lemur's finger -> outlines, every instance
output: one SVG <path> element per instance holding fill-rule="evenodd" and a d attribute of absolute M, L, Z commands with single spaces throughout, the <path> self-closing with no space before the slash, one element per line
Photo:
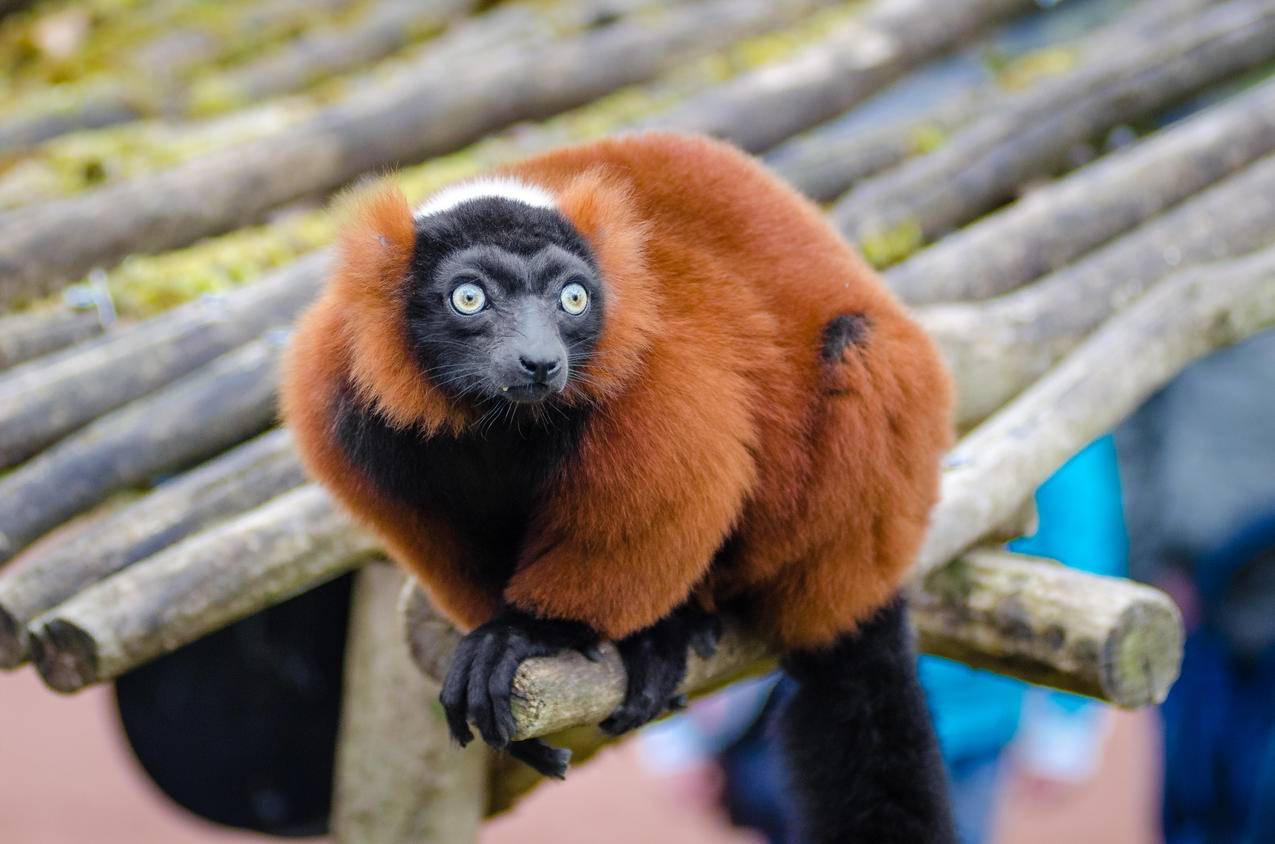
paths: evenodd
<path fill-rule="evenodd" d="M 473 641 L 467 637 L 462 639 L 456 650 L 444 681 L 439 698 L 444 710 L 451 735 L 463 747 L 474 738 L 467 724 L 467 696 Z"/>
<path fill-rule="evenodd" d="M 496 633 L 489 633 L 478 648 L 470 668 L 467 690 L 468 720 L 474 724 L 485 742 L 497 749 L 503 749 L 507 742 L 507 737 L 503 739 L 496 725 L 494 709 L 496 703 L 489 691 L 489 679 L 499 659 L 508 651 L 510 644 L 506 636 Z"/>
<path fill-rule="evenodd" d="M 519 666 L 523 660 L 522 655 L 512 650 L 506 650 L 491 673 L 488 683 L 488 695 L 492 701 L 495 725 L 503 741 L 507 743 L 516 730 L 516 724 L 512 712 L 511 703 L 513 680 Z"/>
<path fill-rule="evenodd" d="M 539 739 L 531 739 L 510 743 L 509 754 L 528 765 L 543 775 L 557 779 L 564 779 L 572 752 L 565 748 L 554 748 Z"/>
<path fill-rule="evenodd" d="M 592 643 L 578 649 L 581 654 L 589 661 L 595 663 L 604 660 L 604 655 L 598 643 Z"/>

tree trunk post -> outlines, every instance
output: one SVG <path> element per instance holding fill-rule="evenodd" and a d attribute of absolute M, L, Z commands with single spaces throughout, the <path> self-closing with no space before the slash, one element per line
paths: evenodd
<path fill-rule="evenodd" d="M 438 698 L 439 685 L 418 670 L 409 653 L 396 609 L 404 577 L 395 567 L 379 562 L 365 566 L 357 575 L 346 656 L 345 687 L 338 743 L 332 828 L 335 840 L 344 844 L 462 844 L 476 841 L 487 803 L 486 784 L 489 754 L 479 741 L 462 750 L 451 740 Z"/>

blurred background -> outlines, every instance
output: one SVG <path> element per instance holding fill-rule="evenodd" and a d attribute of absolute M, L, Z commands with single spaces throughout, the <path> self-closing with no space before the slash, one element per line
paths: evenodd
<path fill-rule="evenodd" d="M 35 644 L 5 646 L 26 624 L 178 543 L 275 501 L 304 482 L 275 426 L 275 363 L 291 318 L 321 283 L 322 252 L 335 227 L 330 197 L 365 176 L 394 171 L 412 200 L 484 168 L 562 143 L 650 125 L 712 132 L 755 152 L 814 200 L 934 331 L 958 377 L 963 432 L 1009 402 L 1105 321 L 1175 271 L 1262 252 L 1275 238 L 1275 2 L 1259 0 L 856 0 L 412 0 L 0 0 L 0 656 L 12 673 L 0 673 L 0 842 L 227 842 L 327 836 L 354 550 L 261 613 L 225 619 L 93 677 L 61 682 Z M 1182 611 L 1186 635 L 1182 675 L 1163 704 L 1131 712 L 929 655 L 920 668 L 950 774 L 962 837 L 969 842 L 1275 842 L 1275 336 L 1268 330 L 1197 361 L 1162 385 L 1120 424 L 1091 432 L 1041 485 L 1008 548 L 1095 574 L 1163 588 Z M 749 842 L 790 840 L 791 820 L 767 723 L 786 686 L 771 675 L 739 683 L 622 742 L 483 825 L 481 842 Z"/>

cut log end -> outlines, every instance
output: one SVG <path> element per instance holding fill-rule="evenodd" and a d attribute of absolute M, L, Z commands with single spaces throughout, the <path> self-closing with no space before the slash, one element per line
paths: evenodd
<path fill-rule="evenodd" d="M 1133 708 L 1162 703 L 1179 674 L 1184 641 L 1183 621 L 1177 607 L 1168 599 L 1143 601 L 1131 605 L 1122 612 L 1107 642 L 1099 673 L 1104 697 L 1122 708 Z"/>
<path fill-rule="evenodd" d="M 34 626 L 30 641 L 31 657 L 39 673 L 47 685 L 53 690 L 64 693 L 72 693 L 95 682 L 98 676 L 98 662 L 96 645 L 91 635 L 73 623 L 60 619 L 54 619 Z"/>
<path fill-rule="evenodd" d="M 913 619 L 924 651 L 1032 682 L 1104 700 L 1122 708 L 1134 709 L 1162 702 L 1177 675 L 1182 656 L 1184 635 L 1180 614 L 1169 596 L 1151 587 L 1121 579 L 1092 575 L 1046 561 L 990 549 L 979 549 L 930 574 L 912 594 Z"/>

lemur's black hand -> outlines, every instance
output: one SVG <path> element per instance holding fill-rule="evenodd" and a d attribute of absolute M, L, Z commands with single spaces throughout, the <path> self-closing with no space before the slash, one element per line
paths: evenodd
<path fill-rule="evenodd" d="M 577 649 L 588 654 L 597 645 L 598 635 L 585 624 L 573 621 L 540 619 L 508 607 L 496 617 L 466 635 L 459 644 L 445 679 L 440 697 L 453 737 L 464 747 L 473 737 L 468 725 L 471 721 L 489 745 L 497 749 L 509 749 L 510 753 L 545 775 L 561 778 L 565 772 L 570 751 L 553 749 L 538 740 L 510 742 L 516 729 L 510 703 L 513 679 L 519 665 L 526 659 L 554 655 L 568 649 Z"/>
<path fill-rule="evenodd" d="M 607 733 L 617 735 L 636 728 L 659 716 L 667 709 L 679 709 L 685 706 L 685 696 L 675 694 L 686 673 L 688 646 L 703 658 L 709 658 L 715 651 L 721 629 L 720 618 L 695 606 L 684 605 L 653 625 L 615 643 L 626 669 L 627 684 L 625 701 L 599 726 Z"/>

